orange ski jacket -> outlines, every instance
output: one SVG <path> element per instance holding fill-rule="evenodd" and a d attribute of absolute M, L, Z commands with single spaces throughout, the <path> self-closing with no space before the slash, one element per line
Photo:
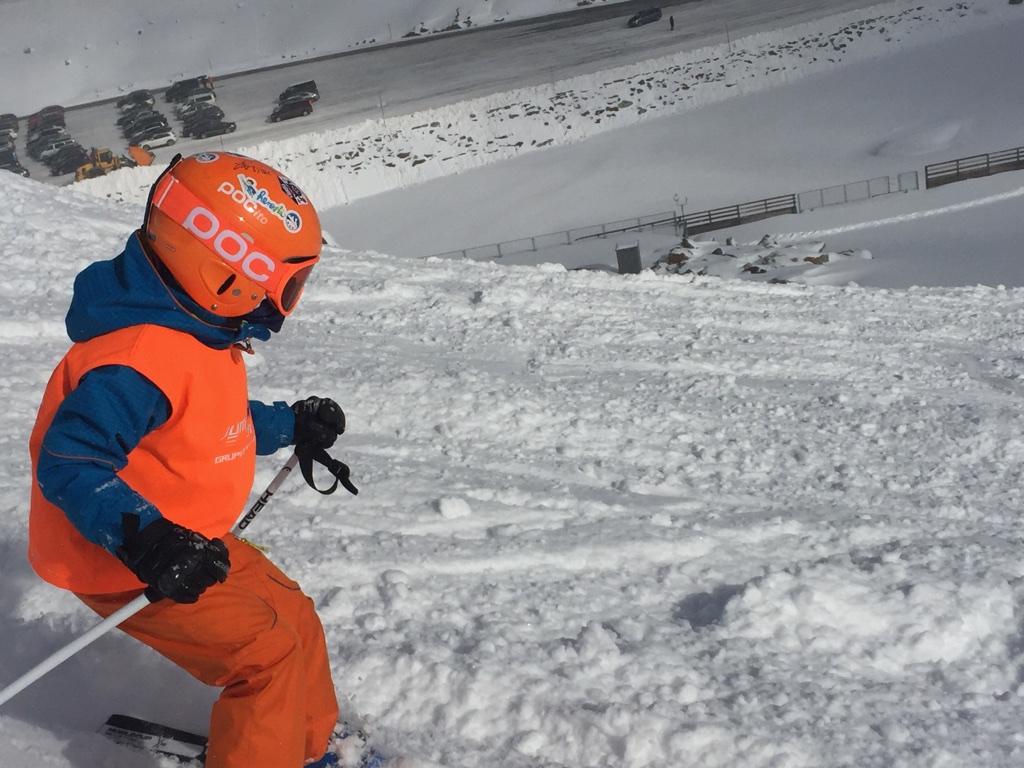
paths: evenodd
<path fill-rule="evenodd" d="M 30 440 L 33 475 L 29 529 L 29 560 L 39 576 L 50 583 L 83 594 L 106 594 L 145 587 L 114 555 L 83 537 L 60 509 L 45 499 L 35 478 L 42 441 L 61 402 L 90 370 L 109 365 L 127 366 L 139 372 L 161 390 L 170 405 L 171 415 L 164 424 L 146 435 L 128 455 L 127 465 L 117 473 L 122 480 L 157 508 L 165 518 L 210 537 L 224 537 L 241 513 L 252 485 L 255 467 L 256 442 L 248 399 L 245 366 L 239 348 L 213 349 L 189 334 L 158 325 L 129 326 L 73 345 L 52 375 L 46 388 Z"/>

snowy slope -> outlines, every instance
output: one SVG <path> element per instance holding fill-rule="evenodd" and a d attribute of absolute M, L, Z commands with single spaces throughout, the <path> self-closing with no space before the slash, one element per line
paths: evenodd
<path fill-rule="evenodd" d="M 852 62 L 812 77 L 792 77 L 782 85 L 538 152 L 522 153 L 514 159 L 359 200 L 328 212 L 329 227 L 352 247 L 414 257 L 662 212 L 666 218 L 685 201 L 688 213 L 784 193 L 888 176 L 896 189 L 896 174 L 911 171 L 923 174 L 925 164 L 1024 144 L 1024 99 L 1008 99 L 1001 88 L 979 88 L 994 73 L 1024 72 L 1024 6 L 1000 5 L 1017 14 L 994 26 L 953 25 L 950 37 L 919 46 L 902 45 L 883 57 Z M 867 249 L 875 257 L 853 269 L 826 269 L 814 278 L 897 288 L 917 285 L 1024 284 L 1024 259 L 1020 259 L 1019 201 L 997 202 L 993 196 L 1021 187 L 1024 176 L 1019 172 L 925 191 L 885 196 L 870 203 L 839 205 L 710 234 L 722 241 L 731 235 L 741 242 L 758 241 L 764 234 L 807 233 L 834 250 Z M 514 251 L 531 247 L 529 239 L 505 246 L 503 260 L 513 263 L 615 264 L 612 237 L 531 253 Z M 619 242 L 641 240 L 645 265 L 678 243 L 669 227 L 658 234 L 629 232 L 618 237 Z M 565 243 L 565 236 L 538 239 L 540 243 Z M 843 200 L 843 190 L 831 190 L 830 200 Z M 475 253 L 494 255 L 493 247 Z"/>
<path fill-rule="evenodd" d="M 523 766 L 1012 766 L 1021 764 L 1019 675 L 1020 523 L 1023 293 L 985 288 L 897 291 L 763 285 L 647 274 L 636 278 L 440 261 L 414 263 L 381 255 L 330 250 L 287 330 L 251 361 L 252 391 L 267 400 L 330 393 L 342 401 L 352 425 L 339 450 L 363 492 L 356 498 L 322 498 L 292 481 L 253 527 L 254 538 L 314 596 L 326 624 L 338 688 L 386 747 L 415 757 L 411 765 Z M 84 610 L 34 578 L 24 558 L 28 462 L 25 443 L 41 388 L 66 345 L 60 323 L 76 268 L 115 253 L 141 212 L 10 177 L 0 178 L 0 237 L 9 245 L 0 336 L 4 401 L 0 503 L 2 680 L 13 677 L 92 622 Z M 202 728 L 211 694 L 130 641 L 109 636 L 13 701 L 0 714 L 0 759 L 6 768 L 156 766 L 89 735 L 110 711 L 120 710 Z M 283 456 L 262 462 L 256 486 L 266 485 Z"/>

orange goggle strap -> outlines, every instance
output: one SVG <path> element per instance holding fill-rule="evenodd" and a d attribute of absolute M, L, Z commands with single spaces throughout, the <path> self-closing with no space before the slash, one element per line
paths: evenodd
<path fill-rule="evenodd" d="M 300 256 L 278 261 L 267 255 L 256 240 L 247 234 L 241 235 L 223 224 L 218 216 L 209 209 L 204 202 L 166 170 L 154 185 L 147 213 L 154 207 L 195 237 L 202 245 L 236 271 L 261 287 L 274 305 L 282 314 L 287 315 L 294 309 L 306 281 L 319 256 Z"/>

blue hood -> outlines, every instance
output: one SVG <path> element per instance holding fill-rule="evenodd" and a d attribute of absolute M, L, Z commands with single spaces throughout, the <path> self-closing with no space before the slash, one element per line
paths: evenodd
<path fill-rule="evenodd" d="M 137 232 L 128 239 L 124 252 L 111 260 L 92 263 L 75 278 L 72 302 L 66 317 L 67 332 L 72 341 L 80 342 L 127 327 L 144 324 L 154 324 L 188 333 L 210 347 L 225 348 L 252 338 L 265 341 L 280 328 L 284 318 L 266 302 L 254 312 L 242 318 L 222 318 L 204 310 L 161 274 L 157 265 L 144 251 Z"/>

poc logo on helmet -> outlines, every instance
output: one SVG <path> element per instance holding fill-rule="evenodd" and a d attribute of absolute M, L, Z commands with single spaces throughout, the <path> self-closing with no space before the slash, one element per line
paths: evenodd
<path fill-rule="evenodd" d="M 257 251 L 249 252 L 250 244 L 249 240 L 230 229 L 222 228 L 219 219 L 209 210 L 201 206 L 196 206 L 190 211 L 182 226 L 201 240 L 205 241 L 211 249 L 229 263 L 240 264 L 241 270 L 246 276 L 257 282 L 266 282 L 275 270 L 276 265 L 271 258 Z"/>
<path fill-rule="evenodd" d="M 229 182 L 223 181 L 218 188 L 218 192 L 228 196 L 261 224 L 267 224 L 268 220 L 265 214 L 261 211 L 256 203 L 248 196 Z"/>

